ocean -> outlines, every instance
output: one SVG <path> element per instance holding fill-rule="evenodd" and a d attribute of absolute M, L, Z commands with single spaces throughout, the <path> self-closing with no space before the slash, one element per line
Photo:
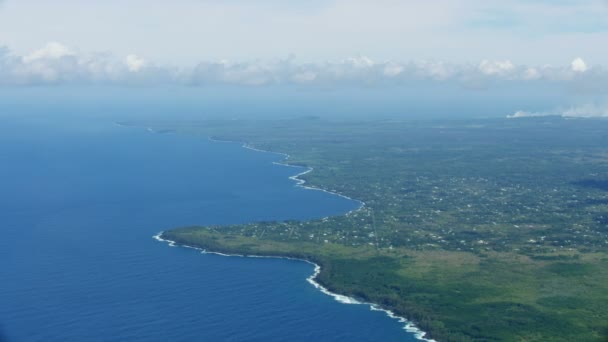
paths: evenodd
<path fill-rule="evenodd" d="M 28 119 L 15 116 L 0 118 L 0 309 L 0 341 L 398 341 L 414 341 L 414 335 L 404 330 L 404 324 L 366 305 L 345 305 L 316 289 L 305 280 L 313 273 L 313 265 L 301 261 L 217 256 L 186 248 L 171 247 L 152 238 L 160 231 L 186 225 L 229 224 L 266 220 L 309 219 L 342 214 L 358 207 L 360 203 L 323 192 L 301 188 L 290 178 L 304 169 L 272 164 L 283 159 L 281 155 L 243 149 L 240 144 L 212 142 L 201 136 L 151 133 L 144 128 L 122 127 L 107 119 Z"/>

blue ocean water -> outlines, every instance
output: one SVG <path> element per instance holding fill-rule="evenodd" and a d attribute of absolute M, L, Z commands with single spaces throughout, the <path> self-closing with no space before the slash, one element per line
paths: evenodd
<path fill-rule="evenodd" d="M 339 214 L 355 208 L 358 204 L 340 197 L 297 187 L 288 177 L 302 170 L 271 163 L 283 159 L 279 155 L 248 150 L 235 143 L 215 143 L 196 136 L 150 133 L 143 129 L 123 127 L 104 120 L 76 121 L 46 120 L 42 121 L 0 118 L 0 340 L 11 341 L 394 341 L 414 341 L 413 336 L 405 332 L 402 324 L 365 305 L 345 305 L 318 291 L 304 280 L 314 271 L 310 264 L 291 260 L 229 257 L 205 254 L 187 248 L 172 248 L 151 238 L 159 231 L 178 226 L 198 224 L 227 224 L 262 220 L 307 219 Z"/>

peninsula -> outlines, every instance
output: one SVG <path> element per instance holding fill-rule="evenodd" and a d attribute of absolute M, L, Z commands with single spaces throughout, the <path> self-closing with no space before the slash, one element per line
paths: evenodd
<path fill-rule="evenodd" d="M 607 120 L 548 118 L 445 121 L 401 121 L 393 120 L 333 121 L 314 118 L 258 121 L 137 122 L 124 124 L 149 126 L 155 129 L 243 142 L 255 148 L 289 154 L 288 164 L 311 166 L 315 171 L 300 175 L 307 185 L 333 192 L 364 202 L 364 206 L 345 215 L 309 221 L 261 222 L 230 226 L 187 227 L 164 231 L 162 238 L 176 243 L 229 254 L 290 257 L 308 260 L 322 266 L 316 280 L 330 291 L 378 305 L 412 321 L 431 338 L 442 341 L 603 341 L 608 335 L 608 177 Z"/>

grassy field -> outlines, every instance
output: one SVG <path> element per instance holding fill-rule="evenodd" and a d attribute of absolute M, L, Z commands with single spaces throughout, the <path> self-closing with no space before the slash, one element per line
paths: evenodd
<path fill-rule="evenodd" d="M 177 132 L 246 142 L 254 147 L 291 154 L 290 163 L 314 167 L 314 171 L 303 176 L 308 184 L 364 201 L 365 207 L 348 215 L 304 222 L 255 222 L 237 226 L 180 228 L 165 232 L 164 237 L 182 244 L 194 245 L 213 251 L 253 255 L 291 256 L 311 260 L 323 266 L 317 280 L 331 290 L 378 304 L 414 321 L 434 338 L 443 341 L 605 341 L 608 334 L 608 153 L 608 121 L 549 118 L 439 122 L 425 121 L 328 121 L 309 117 L 282 121 L 224 121 L 129 123 L 149 126 L 164 132 Z"/>

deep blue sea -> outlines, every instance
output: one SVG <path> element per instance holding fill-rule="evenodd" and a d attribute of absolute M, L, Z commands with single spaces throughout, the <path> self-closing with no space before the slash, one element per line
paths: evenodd
<path fill-rule="evenodd" d="M 340 214 L 357 207 L 358 203 L 322 192 L 297 187 L 288 177 L 303 170 L 271 163 L 283 159 L 280 155 L 247 150 L 235 143 L 213 143 L 200 136 L 151 133 L 142 128 L 122 127 L 107 120 L 53 120 L 17 119 L 0 118 L 0 340 L 9 341 L 378 341 L 413 341 L 413 336 L 402 329 L 404 325 L 365 305 L 345 305 L 317 290 L 305 280 L 313 271 L 313 265 L 298 261 L 216 256 L 184 248 L 172 248 L 151 238 L 160 231 L 184 225 L 227 224 L 263 220 L 308 219 Z"/>

